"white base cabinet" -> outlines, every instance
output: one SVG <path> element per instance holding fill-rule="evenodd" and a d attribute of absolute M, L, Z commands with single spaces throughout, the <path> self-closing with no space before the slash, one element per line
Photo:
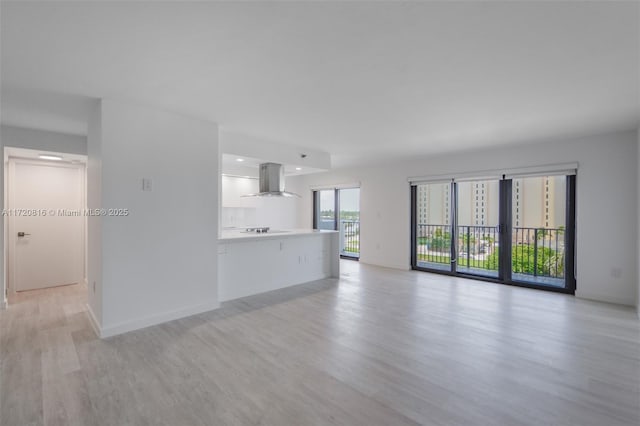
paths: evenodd
<path fill-rule="evenodd" d="M 339 234 L 335 232 L 321 232 L 310 230 L 294 230 L 281 234 L 270 234 L 248 237 L 245 233 L 236 238 L 231 234 L 219 239 L 218 254 L 218 295 L 221 302 L 266 292 L 320 279 L 339 276 Z"/>

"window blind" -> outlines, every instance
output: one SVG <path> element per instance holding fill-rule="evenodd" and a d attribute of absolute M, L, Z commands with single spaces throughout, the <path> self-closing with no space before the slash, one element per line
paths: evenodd
<path fill-rule="evenodd" d="M 415 177 L 409 177 L 408 180 L 412 185 L 423 184 L 445 183 L 454 181 L 459 182 L 483 180 L 509 179 L 527 177 L 554 175 L 577 175 L 578 163 L 560 163 L 556 164 L 515 168 L 477 171 L 473 172 L 463 172 L 447 174 L 419 176 Z"/>

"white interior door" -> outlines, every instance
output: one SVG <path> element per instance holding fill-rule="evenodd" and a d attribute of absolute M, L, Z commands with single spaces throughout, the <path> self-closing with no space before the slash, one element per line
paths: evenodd
<path fill-rule="evenodd" d="M 12 283 L 11 288 L 17 291 L 29 290 L 78 283 L 84 279 L 84 231 L 85 227 L 84 206 L 84 166 L 79 165 L 29 160 L 11 159 L 9 164 L 10 174 L 9 180 L 10 265 L 9 278 Z M 79 211 L 79 215 L 72 215 Z"/>

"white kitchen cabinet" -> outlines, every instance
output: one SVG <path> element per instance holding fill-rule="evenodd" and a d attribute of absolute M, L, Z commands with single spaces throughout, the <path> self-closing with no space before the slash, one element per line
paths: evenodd
<path fill-rule="evenodd" d="M 270 291 L 303 283 L 331 277 L 339 278 L 339 244 L 337 231 L 298 230 L 288 230 L 273 234 L 251 235 L 234 231 L 223 232 L 223 238 L 219 238 L 218 263 L 218 292 L 220 301 L 226 301 Z"/>

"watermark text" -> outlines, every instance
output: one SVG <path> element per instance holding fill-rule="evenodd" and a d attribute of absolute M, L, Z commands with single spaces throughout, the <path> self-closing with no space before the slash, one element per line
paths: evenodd
<path fill-rule="evenodd" d="M 130 212 L 128 208 L 102 208 L 98 209 L 6 209 L 2 210 L 2 216 L 7 217 L 80 217 L 92 217 L 101 216 L 120 217 L 129 216 Z"/>

